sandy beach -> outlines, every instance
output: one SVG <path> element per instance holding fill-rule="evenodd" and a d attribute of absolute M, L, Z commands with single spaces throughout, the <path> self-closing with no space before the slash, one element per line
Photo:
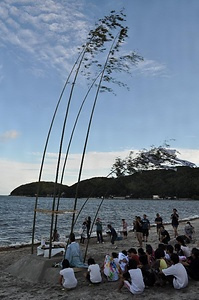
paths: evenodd
<path fill-rule="evenodd" d="M 84 300 L 93 299 L 98 300 L 113 299 L 122 300 L 134 298 L 135 299 L 141 299 L 146 298 L 149 300 L 160 299 L 164 300 L 168 299 L 172 300 L 173 299 L 189 300 L 198 299 L 199 283 L 190 279 L 187 289 L 177 290 L 169 286 L 161 287 L 152 287 L 145 289 L 144 293 L 140 295 L 133 295 L 124 287 L 120 293 L 117 290 L 118 282 L 107 282 L 105 278 L 103 278 L 103 282 L 98 285 L 89 285 L 84 276 L 85 270 L 78 270 L 76 273 L 76 277 L 78 281 L 78 285 L 76 289 L 68 291 L 62 289 L 58 282 L 60 269 L 52 267 L 53 262 L 60 262 L 63 256 L 57 256 L 50 260 L 50 268 L 49 274 L 52 273 L 52 276 L 45 280 L 40 279 L 36 282 L 31 281 L 28 272 L 35 272 L 33 269 L 39 267 L 40 262 L 36 255 L 36 250 L 35 254 L 31 255 L 30 247 L 23 247 L 16 249 L 12 248 L 4 249 L 0 249 L 0 263 L 1 267 L 0 274 L 0 299 L 59 299 Z M 97 244 L 95 238 L 92 238 L 89 243 L 87 258 L 93 257 L 97 263 L 101 266 L 103 265 L 104 256 L 114 251 L 118 252 L 131 247 L 139 248 L 137 240 L 133 232 L 129 232 L 128 238 L 116 242 L 115 246 L 111 245 L 109 237 L 105 237 L 105 244 Z M 27 271 L 26 266 L 24 266 L 24 272 L 20 268 L 18 276 L 12 274 L 9 270 L 14 265 L 22 259 L 27 257 L 37 259 L 37 263 L 31 271 Z M 198 236 L 199 228 L 199 219 L 190 221 L 195 228 L 195 237 L 193 243 L 188 244 L 190 248 L 199 247 L 199 240 Z M 158 239 L 155 227 L 151 227 L 148 244 L 151 244 L 156 250 L 158 243 Z M 186 222 L 180 222 L 178 233 L 180 234 L 184 234 L 184 227 Z M 165 226 L 173 239 L 173 230 L 170 224 Z M 86 245 L 80 245 L 84 256 Z M 113 248 L 117 245 L 117 249 Z M 146 248 L 144 244 L 142 248 Z M 55 278 L 53 282 L 51 278 Z"/>

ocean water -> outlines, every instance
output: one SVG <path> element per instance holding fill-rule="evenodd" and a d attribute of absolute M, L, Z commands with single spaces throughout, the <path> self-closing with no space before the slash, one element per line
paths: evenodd
<path fill-rule="evenodd" d="M 195 200 L 156 200 L 108 199 L 104 199 L 97 216 L 102 219 L 104 232 L 107 230 L 107 224 L 111 223 L 117 230 L 121 229 L 121 219 L 125 218 L 130 228 L 131 227 L 135 216 L 138 215 L 142 216 L 145 212 L 152 225 L 154 221 L 157 211 L 162 216 L 164 223 L 169 223 L 173 208 L 177 209 L 181 220 L 190 220 L 199 217 L 199 201 Z M 0 246 L 9 246 L 26 244 L 30 244 L 32 239 L 32 227 L 35 202 L 35 198 L 29 197 L 0 196 Z M 78 199 L 77 206 L 77 212 L 81 209 L 82 205 L 85 205 L 76 223 L 74 230 L 76 236 L 78 236 L 82 223 L 87 216 L 91 216 L 92 221 L 96 217 L 96 213 L 101 202 L 101 199 L 90 199 L 85 203 L 86 199 Z M 42 237 L 49 239 L 50 226 L 51 222 L 51 215 L 49 214 L 37 213 L 35 236 L 35 242 L 40 241 Z M 61 239 L 66 239 L 64 238 L 69 235 L 72 218 L 72 214 L 68 214 L 58 215 L 58 224 L 57 226 Z M 74 199 L 61 198 L 59 210 L 68 210 L 73 209 Z M 39 198 L 38 204 L 38 208 L 50 210 L 52 209 L 52 198 Z M 93 226 L 93 233 L 95 233 L 95 226 Z"/>

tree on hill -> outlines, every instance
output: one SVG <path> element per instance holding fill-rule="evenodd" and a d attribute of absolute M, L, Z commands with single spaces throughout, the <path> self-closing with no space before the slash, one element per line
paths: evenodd
<path fill-rule="evenodd" d="M 158 147 L 152 146 L 149 150 L 145 149 L 140 151 L 134 155 L 133 151 L 130 152 L 128 156 L 124 159 L 117 157 L 111 169 L 112 172 L 118 177 L 126 175 L 131 175 L 138 172 L 145 170 L 173 169 L 174 171 L 176 167 L 183 166 L 190 167 L 192 168 L 197 166 L 192 162 L 180 159 L 176 155 L 180 153 L 175 149 L 170 149 L 170 145 L 166 143 Z"/>

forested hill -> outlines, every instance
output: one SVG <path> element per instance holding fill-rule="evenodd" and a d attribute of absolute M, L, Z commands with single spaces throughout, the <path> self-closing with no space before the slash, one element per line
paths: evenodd
<path fill-rule="evenodd" d="M 89 197 L 125 197 L 127 196 L 133 198 L 151 198 L 155 195 L 158 195 L 162 198 L 186 198 L 199 199 L 199 168 L 179 167 L 175 170 L 155 170 L 139 172 L 129 176 L 124 176 L 117 178 L 113 178 L 97 177 L 81 181 L 78 190 L 78 198 Z M 36 196 L 38 189 L 38 182 L 34 182 L 28 184 L 22 185 L 13 190 L 10 195 L 15 196 Z M 56 194 L 60 193 L 62 197 L 70 198 L 75 196 L 77 183 L 71 186 L 61 185 L 56 186 Z M 40 184 L 39 195 L 44 197 L 53 195 L 54 191 L 54 182 L 41 182 Z"/>

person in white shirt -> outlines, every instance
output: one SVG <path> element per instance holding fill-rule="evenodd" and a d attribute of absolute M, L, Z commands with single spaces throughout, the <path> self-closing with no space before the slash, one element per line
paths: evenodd
<path fill-rule="evenodd" d="M 94 259 L 93 258 L 89 258 L 88 261 L 88 268 L 86 278 L 92 283 L 101 283 L 102 280 L 100 268 L 98 264 L 96 264 Z"/>
<path fill-rule="evenodd" d="M 63 268 L 60 272 L 60 277 L 59 281 L 62 286 L 67 289 L 72 289 L 76 287 L 77 285 L 77 280 L 75 276 L 74 271 L 73 269 L 69 267 L 69 261 L 66 259 L 64 259 L 62 263 L 62 268 Z"/>
<path fill-rule="evenodd" d="M 191 256 L 191 249 L 186 245 L 182 236 L 178 236 L 176 239 L 176 240 L 181 247 L 181 251 L 182 250 L 184 255 L 188 258 Z"/>
<path fill-rule="evenodd" d="M 169 278 L 172 279 L 174 289 L 180 289 L 185 288 L 188 284 L 188 277 L 187 272 L 185 268 L 179 261 L 179 256 L 175 253 L 173 253 L 170 258 L 172 263 L 172 265 L 171 266 L 167 268 L 162 270 L 162 273 L 166 276 L 173 276 Z"/>
<path fill-rule="evenodd" d="M 120 292 L 122 287 L 124 286 L 128 288 L 129 291 L 133 294 L 141 294 L 144 290 L 145 286 L 142 273 L 140 269 L 138 268 L 137 267 L 137 263 L 134 259 L 130 259 L 128 265 L 128 272 L 124 273 L 119 285 L 118 291 Z"/>

